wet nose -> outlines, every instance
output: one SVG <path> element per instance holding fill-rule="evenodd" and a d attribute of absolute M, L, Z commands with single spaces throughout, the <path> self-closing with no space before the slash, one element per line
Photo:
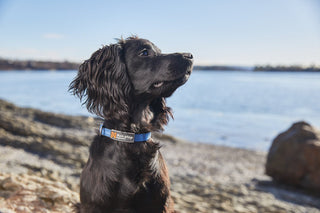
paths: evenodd
<path fill-rule="evenodd" d="M 183 57 L 189 59 L 193 59 L 193 55 L 190 53 L 183 53 Z"/>

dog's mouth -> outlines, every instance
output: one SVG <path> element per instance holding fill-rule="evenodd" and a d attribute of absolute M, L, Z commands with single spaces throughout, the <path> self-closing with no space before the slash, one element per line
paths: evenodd
<path fill-rule="evenodd" d="M 163 80 L 162 82 L 157 82 L 152 85 L 154 88 L 159 88 L 164 84 Z"/>
<path fill-rule="evenodd" d="M 190 71 L 188 70 L 185 74 L 173 80 L 165 81 L 158 81 L 152 84 L 152 88 L 157 89 L 161 88 L 168 85 L 175 85 L 179 86 L 183 85 L 187 81 L 190 76 L 191 72 L 191 69 Z"/>

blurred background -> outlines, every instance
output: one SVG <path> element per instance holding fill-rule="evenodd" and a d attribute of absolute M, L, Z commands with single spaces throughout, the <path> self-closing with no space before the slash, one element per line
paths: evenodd
<path fill-rule="evenodd" d="M 77 65 L 89 58 L 92 53 L 103 45 L 116 42 L 115 38 L 126 37 L 133 35 L 149 39 L 164 52 L 191 52 L 195 58 L 195 68 L 189 82 L 168 99 L 168 105 L 174 109 L 175 120 L 170 121 L 165 133 L 194 142 L 200 142 L 267 151 L 274 137 L 281 131 L 288 128 L 295 121 L 304 120 L 316 126 L 320 126 L 320 75 L 319 71 L 320 59 L 320 2 L 316 0 L 264 0 L 190 1 L 171 1 L 167 0 L 159 1 L 78 1 L 0 0 L 0 68 L 7 71 L 0 71 L 0 98 L 21 106 L 32 107 L 47 111 L 75 115 L 90 115 L 77 99 L 68 93 L 68 85 L 75 76 Z"/>

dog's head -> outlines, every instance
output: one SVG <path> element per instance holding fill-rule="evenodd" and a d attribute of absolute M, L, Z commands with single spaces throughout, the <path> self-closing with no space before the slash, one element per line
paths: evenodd
<path fill-rule="evenodd" d="M 118 43 L 103 47 L 92 54 L 91 58 L 87 60 L 79 67 L 79 71 L 77 76 L 70 85 L 70 89 L 74 94 L 78 95 L 80 99 L 85 98 L 85 103 L 89 111 L 105 118 L 126 121 L 130 120 L 130 115 L 134 107 L 136 107 L 141 103 L 146 103 L 154 114 L 153 123 L 160 119 L 163 124 L 167 124 L 167 118 L 170 113 L 170 109 L 165 106 L 165 98 L 170 96 L 176 89 L 187 81 L 192 71 L 193 58 L 190 53 L 184 53 L 162 54 L 160 49 L 148 40 L 131 37 L 125 40 L 121 39 Z"/>

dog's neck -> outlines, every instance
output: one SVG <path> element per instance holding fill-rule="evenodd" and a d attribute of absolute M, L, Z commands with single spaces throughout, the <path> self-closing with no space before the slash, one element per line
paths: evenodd
<path fill-rule="evenodd" d="M 128 113 L 127 118 L 127 119 L 119 121 L 117 118 L 105 118 L 104 121 L 104 126 L 108 128 L 117 130 L 122 131 L 136 133 L 138 134 L 152 131 L 156 130 L 152 123 L 153 120 L 155 115 L 154 114 L 149 105 L 149 103 L 140 103 L 130 107 L 130 113 Z"/>

